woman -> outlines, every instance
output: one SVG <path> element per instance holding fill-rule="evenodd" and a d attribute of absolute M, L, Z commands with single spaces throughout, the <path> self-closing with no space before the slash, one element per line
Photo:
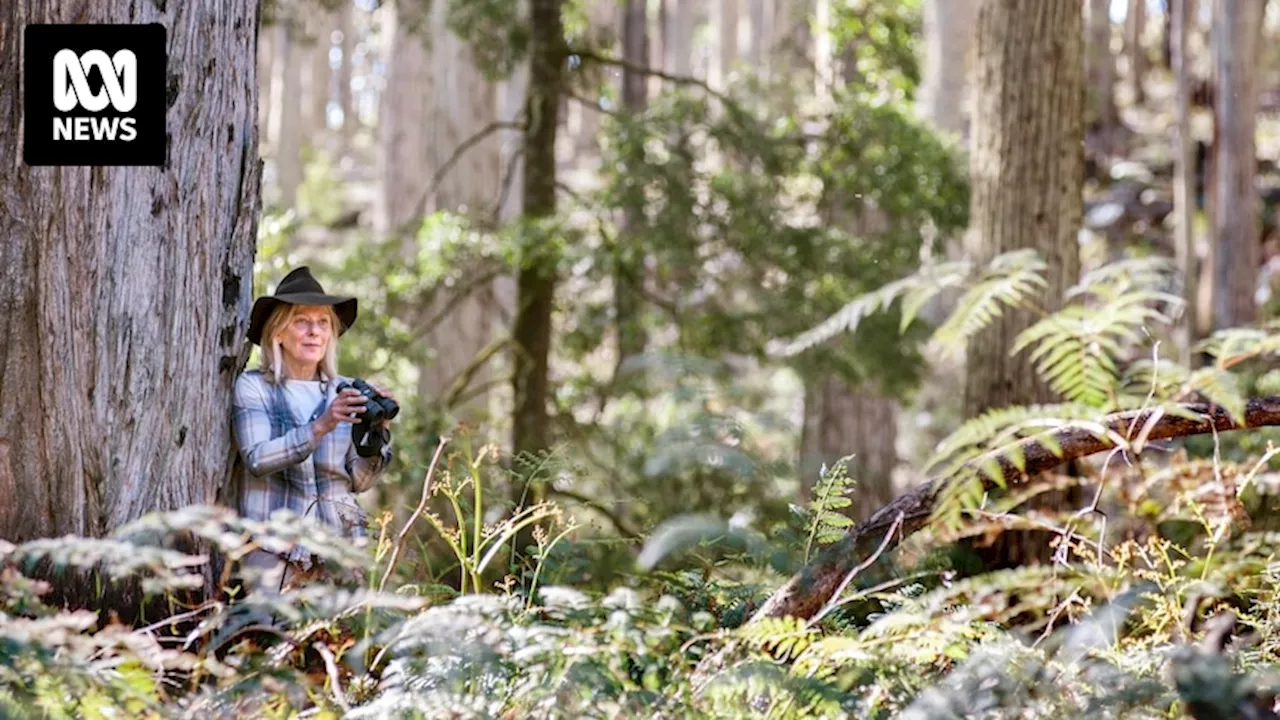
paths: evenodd
<path fill-rule="evenodd" d="M 374 457 L 359 457 L 352 440 L 352 425 L 365 410 L 366 398 L 356 389 L 335 390 L 344 379 L 336 370 L 337 338 L 353 325 L 357 312 L 357 299 L 327 295 L 305 266 L 290 272 L 278 285 L 275 295 L 258 298 L 252 310 L 248 339 L 261 347 L 261 368 L 244 372 L 234 384 L 233 421 L 235 440 L 244 468 L 238 490 L 239 514 L 252 520 L 267 520 L 274 511 L 285 509 L 320 522 L 345 538 L 364 537 L 366 516 L 353 495 L 369 489 L 386 468 L 392 452 L 389 442 Z M 255 549 L 241 561 L 241 566 L 258 570 L 258 589 L 277 590 L 307 574 L 315 575 L 320 571 L 304 548 L 295 548 L 283 556 Z M 381 393 L 394 399 L 383 387 L 373 385 Z"/>

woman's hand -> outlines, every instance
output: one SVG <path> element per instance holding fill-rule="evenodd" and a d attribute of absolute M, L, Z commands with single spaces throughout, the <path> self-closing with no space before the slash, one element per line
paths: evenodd
<path fill-rule="evenodd" d="M 368 380 L 368 384 L 373 388 L 381 395 L 399 404 L 398 400 L 385 386 Z M 389 428 L 392 421 L 391 419 L 387 419 L 380 422 L 380 427 Z"/>
<path fill-rule="evenodd" d="M 365 405 L 366 401 L 365 396 L 355 389 L 347 388 L 338 393 L 322 415 L 312 425 L 313 431 L 320 437 L 334 431 L 341 422 L 354 423 L 359 419 L 359 415 L 366 411 Z"/>

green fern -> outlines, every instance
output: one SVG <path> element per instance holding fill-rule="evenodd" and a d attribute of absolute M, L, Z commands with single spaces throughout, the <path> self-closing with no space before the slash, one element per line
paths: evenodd
<path fill-rule="evenodd" d="M 856 483 L 847 473 L 847 462 L 854 456 L 846 456 L 829 468 L 824 464 L 821 470 L 820 478 L 813 491 L 813 498 L 809 504 L 806 531 L 807 540 L 804 555 L 805 563 L 810 560 L 815 545 L 828 545 L 841 539 L 853 524 L 852 519 L 839 511 L 852 505 L 850 495 Z"/>
<path fill-rule="evenodd" d="M 1071 305 L 1041 320 L 1019 334 L 1011 350 L 1012 355 L 1034 346 L 1029 357 L 1050 387 L 1069 401 L 1096 407 L 1115 408 L 1122 375 L 1120 364 L 1140 346 L 1146 343 L 1145 331 L 1149 324 L 1171 322 L 1170 318 L 1155 307 L 1162 303 L 1178 303 L 1179 299 L 1162 292 L 1145 289 L 1126 289 L 1108 298 L 1099 306 Z"/>
<path fill-rule="evenodd" d="M 789 616 L 779 618 L 764 618 L 745 624 L 734 631 L 734 635 L 752 648 L 769 653 L 779 660 L 791 659 L 801 654 L 819 637 L 819 632 L 809 627 L 805 620 Z"/>
<path fill-rule="evenodd" d="M 956 308 L 950 316 L 936 331 L 933 338 L 943 349 L 955 352 L 963 349 L 968 340 L 1000 317 L 1006 307 L 1027 307 L 1034 296 L 1048 286 L 1043 274 L 1048 267 L 1034 250 L 1020 250 L 998 256 L 992 261 L 981 279 L 966 291 L 958 301 Z"/>

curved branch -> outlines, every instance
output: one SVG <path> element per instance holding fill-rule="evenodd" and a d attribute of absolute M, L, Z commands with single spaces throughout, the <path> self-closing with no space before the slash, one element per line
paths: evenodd
<path fill-rule="evenodd" d="M 1148 441 L 1259 427 L 1280 425 L 1280 395 L 1249 399 L 1243 424 L 1235 422 L 1223 408 L 1205 403 L 1182 403 L 1173 407 L 1198 415 L 1195 419 L 1169 413 L 1172 408 L 1157 407 L 1109 414 L 1104 423 L 1112 432 L 1101 438 L 1080 427 L 1064 428 L 1051 434 L 1062 451 L 1060 455 L 1033 436 L 1017 443 L 1025 455 L 1025 472 L 1018 469 L 1008 457 L 1008 448 L 992 452 L 969 462 L 988 490 L 998 486 L 980 470 L 982 462 L 997 461 L 1007 485 L 1023 482 L 1029 477 L 1072 460 L 1116 448 L 1115 438 L 1131 437 L 1131 433 L 1145 432 Z M 752 619 L 792 616 L 806 620 L 821 610 L 837 590 L 842 579 L 874 550 L 901 515 L 901 524 L 887 549 L 892 549 L 910 535 L 924 528 L 947 481 L 934 478 L 888 503 L 848 532 L 844 538 L 829 547 L 771 596 Z"/>

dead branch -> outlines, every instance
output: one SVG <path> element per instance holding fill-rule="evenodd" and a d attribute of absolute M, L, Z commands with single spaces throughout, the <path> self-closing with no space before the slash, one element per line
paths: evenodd
<path fill-rule="evenodd" d="M 997 461 L 1007 487 L 1024 482 L 1027 478 L 1072 460 L 1115 448 L 1116 441 L 1152 422 L 1145 438 L 1150 441 L 1241 429 L 1280 425 L 1280 395 L 1249 399 L 1243 425 L 1234 422 L 1223 408 L 1203 403 L 1184 403 L 1176 406 L 1199 416 L 1194 419 L 1170 413 L 1160 407 L 1109 414 L 1104 423 L 1111 432 L 1102 438 L 1081 427 L 1064 428 L 1051 435 L 1063 452 L 1060 456 L 1050 449 L 1055 443 L 1044 444 L 1032 436 L 1017 443 L 1025 455 L 1025 471 L 1019 470 L 1008 457 L 1009 448 L 991 452 L 968 463 L 989 491 L 999 486 L 980 469 L 984 462 Z M 770 597 L 752 619 L 792 616 L 807 620 L 822 609 L 836 592 L 842 580 L 871 553 L 890 527 L 901 518 L 901 523 L 889 549 L 899 544 L 907 537 L 924 528 L 947 481 L 936 477 L 890 502 L 851 530 L 838 542 L 830 546 Z"/>

